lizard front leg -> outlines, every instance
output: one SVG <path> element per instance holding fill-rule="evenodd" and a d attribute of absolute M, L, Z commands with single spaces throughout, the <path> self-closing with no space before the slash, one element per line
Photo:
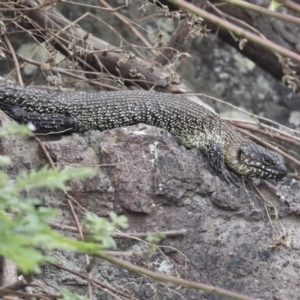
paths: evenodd
<path fill-rule="evenodd" d="M 206 152 L 211 166 L 222 174 L 227 183 L 232 183 L 236 186 L 238 186 L 237 180 L 236 179 L 227 168 L 225 164 L 225 162 L 224 153 L 222 148 L 218 142 L 210 140 L 206 144 Z"/>

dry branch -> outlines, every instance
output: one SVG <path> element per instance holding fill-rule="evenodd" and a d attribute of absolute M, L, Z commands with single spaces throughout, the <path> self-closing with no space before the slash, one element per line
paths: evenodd
<path fill-rule="evenodd" d="M 225 25 L 229 22 L 237 26 L 242 30 L 248 30 L 252 28 L 251 32 L 259 32 L 260 36 L 264 36 L 270 41 L 278 45 L 287 50 L 287 53 L 292 53 L 298 57 L 299 51 L 297 46 L 299 43 L 299 26 L 290 23 L 300 22 L 298 16 L 295 17 L 290 14 L 285 14 L 272 12 L 267 16 L 258 12 L 260 11 L 267 12 L 267 10 L 263 8 L 268 6 L 270 2 L 266 0 L 262 0 L 260 3 L 261 6 L 255 5 L 250 1 L 251 3 L 235 0 L 235 2 L 243 3 L 244 8 L 226 3 L 224 1 L 214 0 L 209 1 L 203 0 L 186 0 L 179 3 L 191 2 L 197 7 L 206 11 L 203 17 L 208 28 L 222 40 L 238 50 L 243 55 L 247 57 L 271 75 L 280 80 L 289 73 L 294 72 L 295 80 L 300 80 L 300 64 L 291 65 L 286 61 L 279 60 L 277 55 L 272 50 L 268 49 L 261 45 L 254 43 L 249 40 L 245 46 L 241 48 L 239 43 L 240 39 L 227 29 L 222 28 L 221 24 Z M 173 4 L 174 1 L 164 0 L 160 0 L 160 3 L 169 7 L 170 11 L 178 10 L 178 6 Z M 211 14 L 219 18 L 219 24 L 210 21 L 206 14 Z M 252 11 L 248 10 L 251 5 Z"/>
<path fill-rule="evenodd" d="M 174 73 L 168 72 L 147 61 L 135 56 L 131 51 L 132 47 L 130 45 L 123 49 L 117 48 L 85 31 L 79 26 L 71 22 L 67 19 L 54 8 L 50 7 L 33 10 L 35 4 L 29 0 L 23 1 L 23 7 L 31 8 L 31 10 L 18 12 L 18 14 L 27 19 L 25 25 L 31 29 L 39 30 L 42 34 L 36 33 L 31 33 L 40 39 L 42 38 L 47 44 L 51 44 L 62 53 L 69 58 L 78 61 L 83 69 L 89 71 L 106 72 L 110 74 L 121 78 L 127 83 L 134 81 L 138 85 L 145 89 L 149 89 L 153 87 L 160 88 L 164 90 L 179 93 L 185 93 L 188 89 L 180 81 L 179 77 Z"/>

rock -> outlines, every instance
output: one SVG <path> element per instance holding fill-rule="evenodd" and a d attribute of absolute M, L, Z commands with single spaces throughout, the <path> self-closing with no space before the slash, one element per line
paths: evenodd
<path fill-rule="evenodd" d="M 239 188 L 227 184 L 219 174 L 210 167 L 205 156 L 195 149 L 188 150 L 178 144 L 170 134 L 163 130 L 142 124 L 134 126 L 121 128 L 103 132 L 94 131 L 66 136 L 43 136 L 45 145 L 55 163 L 97 167 L 97 173 L 88 179 L 70 182 L 71 194 L 80 205 L 74 204 L 79 217 L 85 215 L 82 207 L 100 216 L 105 216 L 113 210 L 128 217 L 130 226 L 127 232 L 147 232 L 186 229 L 187 235 L 175 238 L 168 238 L 160 243 L 162 251 L 154 254 L 147 262 L 137 258 L 127 258 L 135 263 L 163 273 L 217 286 L 260 299 L 294 299 L 300 292 L 299 244 L 300 228 L 298 219 L 300 203 L 300 182 L 286 178 L 280 182 L 270 181 L 261 181 L 257 187 L 265 197 L 266 203 L 274 203 L 278 210 L 283 225 L 288 235 L 285 246 L 279 245 L 273 248 L 272 231 L 265 209 L 263 201 L 249 182 Z M 159 299 L 181 299 L 177 293 L 188 299 L 224 299 L 223 297 L 190 289 L 181 289 L 172 294 L 175 287 L 169 284 L 158 284 L 150 279 L 142 280 L 140 275 L 113 266 L 101 260 L 97 263 L 92 272 L 92 277 L 103 282 L 129 289 L 137 299 L 153 299 L 154 295 Z M 13 136 L 7 139 L 0 139 L 1 153 L 12 156 L 13 165 L 9 170 L 10 175 L 41 168 L 47 162 L 34 139 Z M 68 284 L 72 283 L 72 291 L 81 294 L 86 294 L 86 287 L 80 278 L 46 264 L 41 275 L 37 276 L 58 289 L 68 288 Z M 39 197 L 44 205 L 60 209 L 61 213 L 55 222 L 65 225 L 74 225 L 62 192 L 52 193 L 46 190 L 28 190 L 26 197 Z M 58 251 L 51 254 L 59 257 L 60 263 L 74 269 L 84 272 L 84 259 L 82 255 Z M 136 241 L 118 240 L 118 250 L 129 251 L 138 251 L 148 248 L 145 243 Z M 93 289 L 94 297 L 104 299 L 112 299 L 109 295 L 99 289 Z M 2 123 L 8 121 L 2 116 Z"/>

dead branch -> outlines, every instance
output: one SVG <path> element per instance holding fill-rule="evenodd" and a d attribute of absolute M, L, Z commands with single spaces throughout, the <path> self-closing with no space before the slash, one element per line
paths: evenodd
<path fill-rule="evenodd" d="M 27 7 L 29 11 L 16 11 L 25 20 L 24 26 L 37 30 L 33 33 L 37 38 L 42 39 L 48 44 L 52 45 L 70 59 L 76 59 L 84 70 L 91 71 L 105 72 L 123 79 L 126 84 L 133 81 L 138 85 L 145 89 L 156 88 L 160 88 L 163 90 L 179 93 L 183 93 L 188 90 L 186 86 L 180 83 L 180 79 L 176 73 L 171 73 L 161 68 L 157 67 L 153 64 L 138 57 L 131 53 L 132 47 L 129 45 L 122 48 L 117 48 L 106 42 L 90 34 L 82 29 L 77 24 L 73 23 L 68 20 L 54 8 L 50 7 L 33 10 L 36 4 L 29 0 L 25 0 L 22 7 Z"/>

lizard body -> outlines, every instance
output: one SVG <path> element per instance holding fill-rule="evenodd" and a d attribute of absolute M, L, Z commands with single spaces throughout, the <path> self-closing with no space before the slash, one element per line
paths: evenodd
<path fill-rule="evenodd" d="M 195 147 L 204 152 L 208 157 L 210 164 L 216 169 L 221 172 L 227 181 L 234 181 L 228 169 L 238 174 L 249 177 L 274 178 L 280 178 L 287 174 L 287 170 L 276 153 L 265 148 L 255 143 L 241 134 L 215 114 L 208 109 L 188 99 L 176 95 L 138 90 L 137 91 L 99 92 L 94 93 L 78 92 L 67 92 L 53 91 L 20 86 L 0 80 L 0 108 L 13 119 L 21 123 L 32 123 L 36 128 L 38 132 L 51 132 L 67 130 L 71 132 L 83 132 L 91 129 L 102 130 L 143 123 L 166 129 L 175 137 L 178 142 L 188 148 Z"/>

